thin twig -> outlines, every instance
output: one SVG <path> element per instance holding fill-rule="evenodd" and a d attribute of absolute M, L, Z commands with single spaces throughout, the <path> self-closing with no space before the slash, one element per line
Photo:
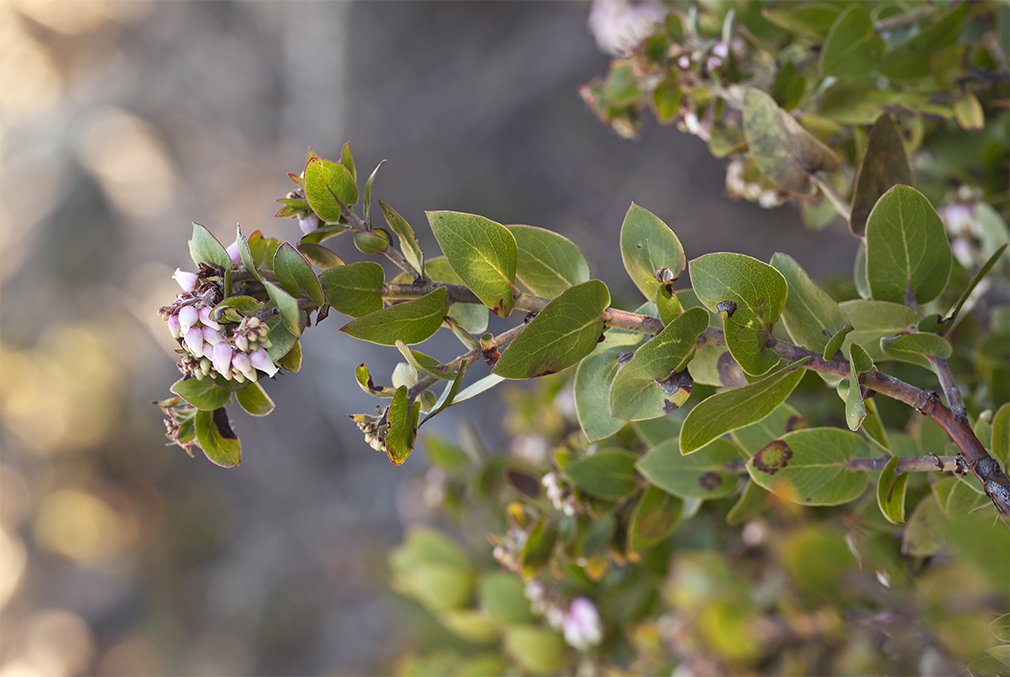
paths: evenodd
<path fill-rule="evenodd" d="M 957 420 L 967 423 L 967 411 L 961 394 L 949 366 L 945 360 L 936 356 L 930 355 L 925 355 L 932 366 L 938 378 L 952 413 Z"/>

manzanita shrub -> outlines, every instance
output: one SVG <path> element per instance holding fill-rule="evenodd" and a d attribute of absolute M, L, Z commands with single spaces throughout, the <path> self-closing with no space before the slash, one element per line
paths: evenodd
<path fill-rule="evenodd" d="M 303 236 L 288 243 L 239 230 L 230 248 L 197 223 L 189 246 L 197 271 L 175 275 L 185 291 L 161 312 L 179 343 L 181 377 L 164 402 L 170 440 L 225 467 L 239 464 L 241 448 L 225 407 L 232 401 L 256 417 L 274 408 L 261 383 L 279 372 L 300 370 L 302 333 L 335 311 L 351 318 L 340 330 L 357 339 L 396 348 L 404 359 L 390 377 L 378 378 L 362 363 L 352 378 L 380 403 L 374 412 L 351 415 L 367 444 L 400 466 L 415 449 L 419 429 L 435 415 L 508 381 L 538 379 L 539 386 L 513 399 L 508 421 L 520 444 L 511 456 L 487 454 L 472 433 L 455 443 L 432 435 L 422 441 L 431 464 L 424 496 L 462 526 L 463 544 L 434 530 L 414 529 L 390 560 L 394 584 L 444 630 L 398 666 L 403 673 L 826 674 L 1008 674 L 1010 576 L 1010 484 L 1004 471 L 1010 452 L 1010 306 L 1008 302 L 1008 5 L 993 3 L 806 3 L 677 5 L 601 79 L 585 86 L 582 95 L 601 119 L 630 137 L 647 114 L 706 140 L 715 156 L 728 158 L 727 191 L 766 206 L 795 202 L 814 230 L 840 216 L 860 243 L 852 282 L 820 287 L 797 260 L 779 253 L 766 262 L 736 252 L 685 252 L 673 228 L 643 206 L 630 205 L 615 245 L 642 299 L 635 309 L 618 309 L 575 243 L 550 230 L 446 210 L 426 213 L 441 253 L 423 252 L 411 225 L 383 200 L 373 209 L 374 171 L 361 185 L 348 144 L 335 161 L 311 153 L 277 216 L 298 219 Z M 344 262 L 324 242 L 350 236 L 361 253 L 386 258 L 403 271 L 390 279 L 376 261 Z M 460 340 L 460 356 L 444 362 L 414 348 L 437 334 Z M 501 333 L 488 333 L 489 313 L 512 321 Z"/>

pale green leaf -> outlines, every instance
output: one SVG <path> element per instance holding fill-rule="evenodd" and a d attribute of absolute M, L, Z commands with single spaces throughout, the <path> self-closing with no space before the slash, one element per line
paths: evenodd
<path fill-rule="evenodd" d="M 192 260 L 198 265 L 204 263 L 228 271 L 232 266 L 231 259 L 226 249 L 208 229 L 199 223 L 193 222 L 193 235 L 189 243 L 189 248 Z"/>
<path fill-rule="evenodd" d="M 514 237 L 517 245 L 517 256 L 516 277 L 534 294 L 552 299 L 569 287 L 588 281 L 590 277 L 589 266 L 582 251 L 567 238 L 546 229 L 524 225 L 511 225 L 507 227 Z"/>
<path fill-rule="evenodd" d="M 831 29 L 821 50 L 820 69 L 823 76 L 861 76 L 869 74 L 876 66 L 886 47 L 886 43 L 877 33 L 864 7 L 857 3 L 840 14 Z"/>
<path fill-rule="evenodd" d="M 800 265 L 790 256 L 777 252 L 772 258 L 771 265 L 782 274 L 788 284 L 788 294 L 782 316 L 783 323 L 793 342 L 802 347 L 819 352 L 824 352 L 830 340 L 849 326 L 848 319 L 834 300 L 812 281 Z"/>
<path fill-rule="evenodd" d="M 656 297 L 656 291 L 661 283 L 657 276 L 658 271 L 665 269 L 670 273 L 670 280 L 679 277 L 686 267 L 686 259 L 682 245 L 672 230 L 661 220 L 653 214 L 633 203 L 626 214 L 622 227 L 620 237 L 622 258 L 625 268 L 632 280 L 647 299 L 653 301 Z"/>
<path fill-rule="evenodd" d="M 597 497 L 609 500 L 619 500 L 629 495 L 637 489 L 635 464 L 638 457 L 631 453 L 620 451 L 603 451 L 587 457 L 575 460 L 565 466 L 564 473 L 579 489 Z"/>
<path fill-rule="evenodd" d="M 278 284 L 293 297 L 298 298 L 304 292 L 316 306 L 322 306 L 325 301 L 324 295 L 318 279 L 312 268 L 302 255 L 288 242 L 284 242 L 275 252 L 273 263 L 273 269 L 277 277 Z"/>
<path fill-rule="evenodd" d="M 620 366 L 619 359 L 621 354 L 632 351 L 646 337 L 612 330 L 604 333 L 604 340 L 594 352 L 580 362 L 576 371 L 573 387 L 577 414 L 582 429 L 589 441 L 594 441 L 606 438 L 614 434 L 626 424 L 626 420 L 613 418 L 610 411 L 609 396 L 611 385 Z"/>
<path fill-rule="evenodd" d="M 442 323 L 449 306 L 448 293 L 443 286 L 420 298 L 379 310 L 363 316 L 343 326 L 340 331 L 359 339 L 383 345 L 394 345 L 398 338 L 409 345 L 420 343 L 433 335 Z"/>
<path fill-rule="evenodd" d="M 380 200 L 379 204 L 388 225 L 397 236 L 400 244 L 400 249 L 407 261 L 417 272 L 420 277 L 424 277 L 424 255 L 411 226 L 393 209 Z"/>
<path fill-rule="evenodd" d="M 739 482 L 739 476 L 731 465 L 744 459 L 739 450 L 731 441 L 715 440 L 700 450 L 689 455 L 682 455 L 678 441 L 675 437 L 655 447 L 638 462 L 637 467 L 649 482 L 678 497 L 706 499 L 721 497 L 734 492 Z"/>
<path fill-rule="evenodd" d="M 320 274 L 319 279 L 325 288 L 326 301 L 336 310 L 351 317 L 359 317 L 383 309 L 382 292 L 384 280 L 384 272 L 381 266 L 375 262 L 365 261 L 332 268 Z"/>

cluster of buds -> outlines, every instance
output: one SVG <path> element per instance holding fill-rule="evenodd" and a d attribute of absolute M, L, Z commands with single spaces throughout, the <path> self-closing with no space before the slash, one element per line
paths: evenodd
<path fill-rule="evenodd" d="M 560 512 L 569 517 L 576 515 L 578 505 L 573 494 L 559 482 L 557 473 L 551 472 L 544 475 L 540 482 L 545 488 L 547 497 L 551 500 L 553 507 Z"/>
<path fill-rule="evenodd" d="M 181 358 L 177 366 L 184 375 L 201 379 L 217 376 L 240 382 L 257 381 L 257 369 L 272 377 L 279 370 L 267 352 L 271 344 L 268 338 L 268 326 L 256 317 L 246 317 L 236 326 L 222 324 L 213 314 L 214 307 L 221 299 L 220 284 L 213 269 L 203 268 L 199 274 L 176 270 L 174 277 L 183 289 L 173 304 L 161 308 L 158 313 L 166 322 L 173 337 L 179 341 Z"/>
<path fill-rule="evenodd" d="M 191 436 L 187 441 L 181 438 L 182 429 L 184 424 L 191 421 L 197 410 L 179 396 L 156 402 L 166 416 L 164 423 L 166 427 L 166 437 L 169 441 L 168 446 L 177 445 L 182 447 L 191 458 L 193 455 L 192 448 L 195 443 Z"/>
<path fill-rule="evenodd" d="M 383 422 L 383 416 L 379 415 L 374 416 L 361 414 L 348 415 L 355 423 L 358 428 L 364 435 L 365 442 L 373 449 L 385 453 L 386 451 L 385 439 L 387 426 Z"/>
<path fill-rule="evenodd" d="M 601 619 L 598 611 L 592 601 L 585 597 L 579 597 L 568 603 L 567 599 L 557 591 L 549 590 L 538 580 L 532 580 L 525 585 L 524 594 L 530 602 L 531 611 L 545 619 L 549 626 L 562 632 L 567 643 L 578 650 L 584 652 L 602 642 L 603 632 Z"/>
<path fill-rule="evenodd" d="M 527 533 L 522 528 L 511 528 L 502 536 L 488 534 L 493 546 L 492 555 L 503 568 L 518 575 L 522 576 L 522 553 L 528 537 Z"/>
<path fill-rule="evenodd" d="M 772 208 L 784 204 L 788 199 L 788 194 L 767 185 L 762 175 L 749 161 L 742 156 L 736 156 L 731 161 L 726 170 L 726 188 L 729 195 L 735 198 L 743 198 L 751 202 L 755 202 L 764 208 Z"/>

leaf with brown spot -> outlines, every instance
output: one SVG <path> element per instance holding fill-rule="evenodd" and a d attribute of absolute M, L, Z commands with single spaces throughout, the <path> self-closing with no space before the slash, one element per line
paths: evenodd
<path fill-rule="evenodd" d="M 637 463 L 638 470 L 654 485 L 674 495 L 684 498 L 710 499 L 727 495 L 735 491 L 740 477 L 728 465 L 742 460 L 742 455 L 735 445 L 725 440 L 717 440 L 696 453 L 686 456 L 682 455 L 677 438 L 672 438 L 656 446 Z"/>

